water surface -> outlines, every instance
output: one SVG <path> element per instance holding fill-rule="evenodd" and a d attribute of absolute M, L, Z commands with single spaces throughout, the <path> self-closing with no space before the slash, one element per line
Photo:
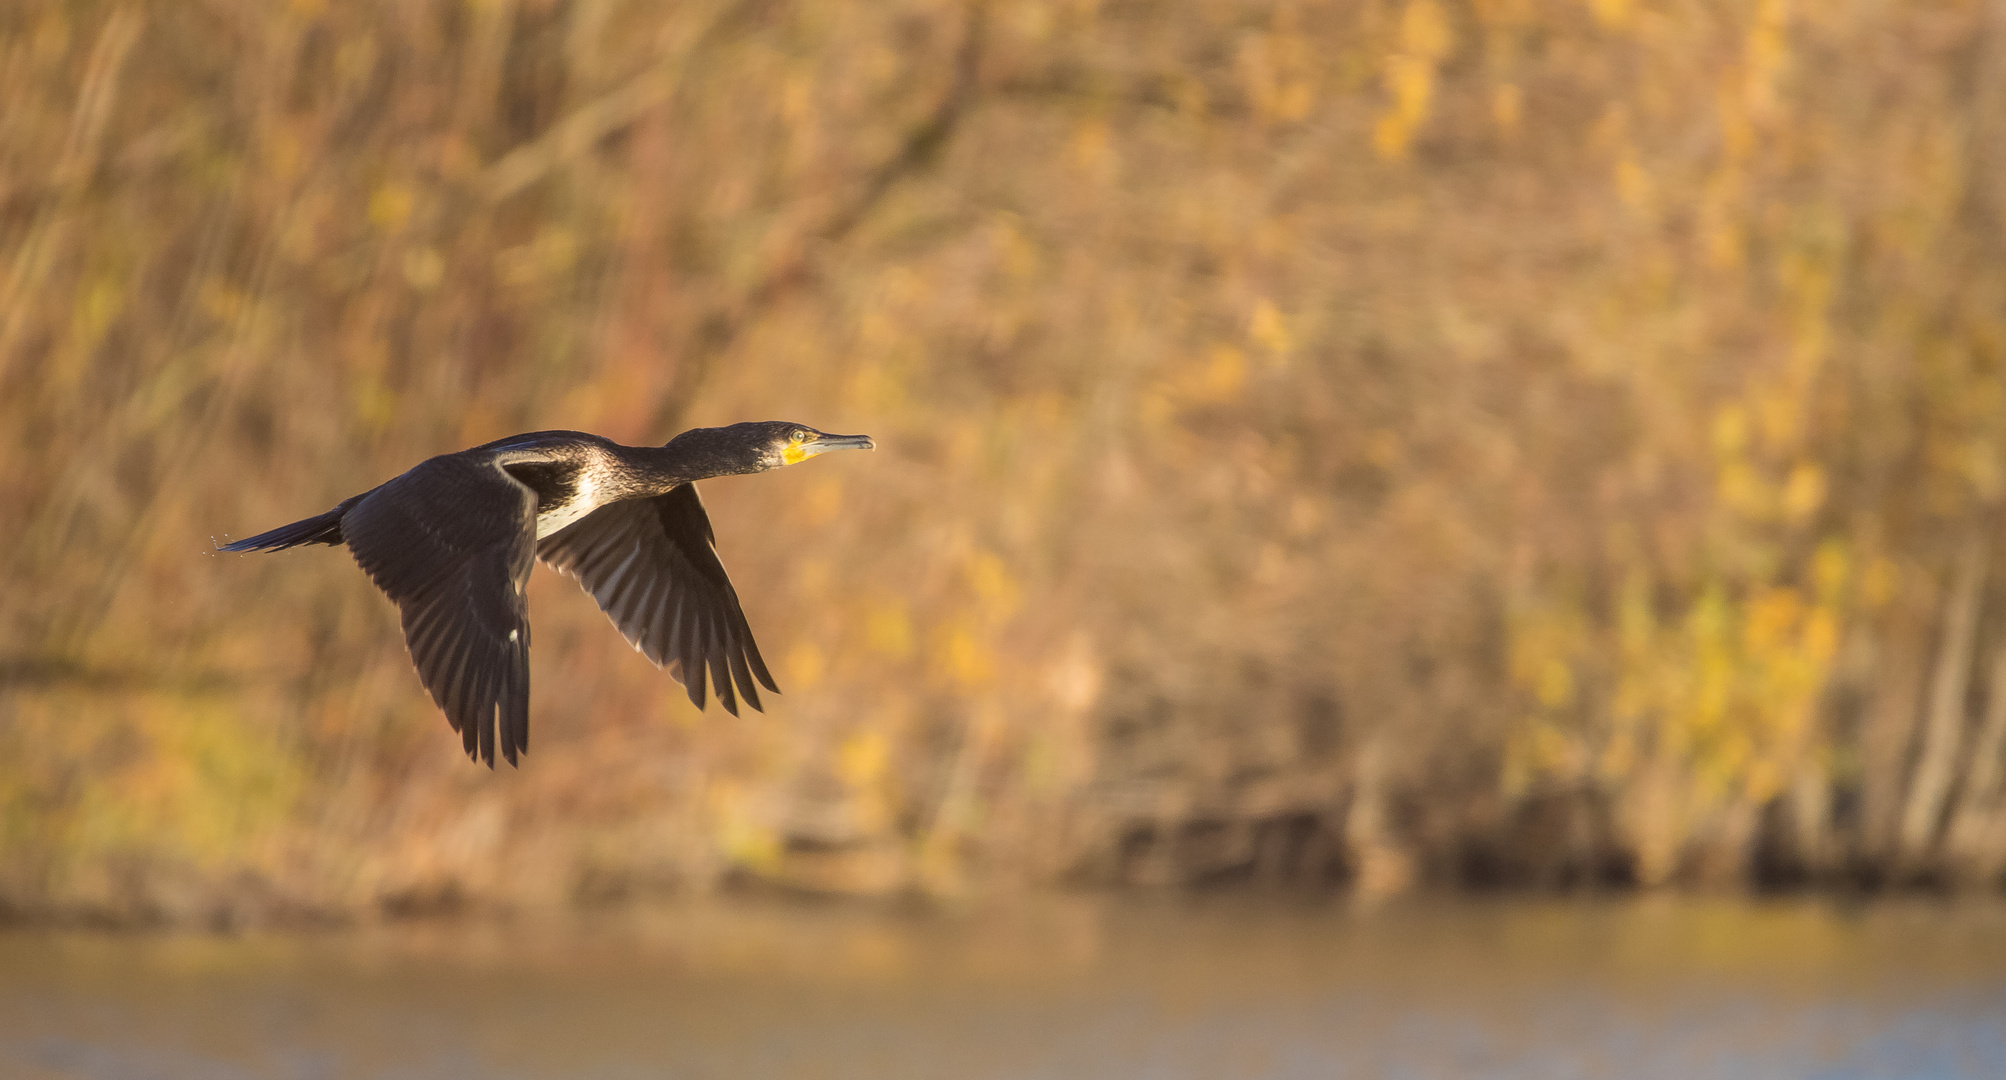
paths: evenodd
<path fill-rule="evenodd" d="M 18 932 L 0 936 L 0 1076 L 32 1078 L 641 1078 L 1210 1078 L 1386 1078 L 1390 1080 L 1651 1080 L 1655 1078 L 2006 1078 L 2006 906 L 1899 903 L 1852 909 L 1810 902 L 1427 903 L 1382 910 L 1252 901 L 1059 901 L 1013 903 L 961 914 L 713 902 L 587 919 L 418 924 L 333 933 L 223 937 Z"/>

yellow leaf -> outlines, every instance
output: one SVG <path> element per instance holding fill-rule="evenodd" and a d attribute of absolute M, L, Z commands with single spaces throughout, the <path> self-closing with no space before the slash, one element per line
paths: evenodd
<path fill-rule="evenodd" d="M 838 751 L 837 770 L 839 776 L 853 787 L 861 787 L 874 783 L 884 775 L 890 756 L 888 739 L 878 731 L 864 731 L 853 734 L 844 740 Z"/>
<path fill-rule="evenodd" d="M 910 655 L 913 647 L 913 631 L 911 622 L 903 605 L 895 600 L 876 607 L 867 616 L 865 622 L 865 642 L 873 650 L 895 659 L 904 659 Z"/>
<path fill-rule="evenodd" d="M 1631 0 L 1590 0 L 1590 7 L 1597 22 L 1606 27 L 1615 28 L 1623 26 L 1629 19 L 1631 11 Z"/>
<path fill-rule="evenodd" d="M 368 216 L 371 222 L 386 231 L 397 231 L 404 226 L 412 214 L 416 200 L 415 195 L 409 187 L 395 182 L 388 182 L 378 187 L 371 197 L 368 206 Z"/>
<path fill-rule="evenodd" d="M 1517 134 L 1523 118 L 1523 92 L 1516 84 L 1503 84 L 1493 90 L 1491 110 L 1494 123 L 1507 136 Z"/>
<path fill-rule="evenodd" d="M 1249 324 L 1249 338 L 1277 356 L 1287 353 L 1292 346 L 1292 339 L 1276 306 L 1266 298 L 1261 298 L 1255 305 Z"/>
<path fill-rule="evenodd" d="M 822 652 L 813 644 L 805 641 L 796 644 L 789 652 L 786 662 L 790 680 L 804 689 L 811 687 L 820 682 L 826 669 L 826 660 Z"/>
<path fill-rule="evenodd" d="M 1793 469 L 1785 483 L 1781 499 L 1782 507 L 1785 517 L 1792 522 L 1801 522 L 1817 511 L 1823 504 L 1826 492 L 1826 481 L 1822 471 L 1816 464 L 1802 463 Z"/>
<path fill-rule="evenodd" d="M 1403 11 L 1401 26 L 1401 43 L 1404 51 L 1414 56 L 1436 61 L 1444 57 L 1451 51 L 1452 37 L 1450 24 L 1440 5 L 1431 0 L 1412 0 Z"/>

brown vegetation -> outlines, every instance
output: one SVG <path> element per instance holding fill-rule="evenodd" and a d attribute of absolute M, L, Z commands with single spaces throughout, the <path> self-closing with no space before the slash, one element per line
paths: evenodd
<path fill-rule="evenodd" d="M 1359 0 L 1347 3 L 507 0 L 18 2 L 0 18 L 0 725 L 0 898 L 16 910 L 169 918 L 598 902 L 743 878 L 816 891 L 939 893 L 1058 881 L 1529 885 L 1999 881 L 2006 862 L 2006 587 L 1993 526 L 2006 471 L 2006 7 L 1977 0 L 1800 5 L 1669 0 Z M 642 444 L 689 426 L 759 417 L 874 434 L 882 450 L 706 488 L 724 554 L 786 693 L 762 716 L 700 715 L 562 578 L 536 577 L 535 751 L 519 773 L 470 767 L 408 668 L 390 608 L 339 551 L 213 558 L 208 543 L 312 514 L 428 456 L 521 430 L 571 426 Z"/>

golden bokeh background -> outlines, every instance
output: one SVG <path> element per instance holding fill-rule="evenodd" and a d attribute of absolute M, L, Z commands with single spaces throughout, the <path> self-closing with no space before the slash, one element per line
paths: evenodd
<path fill-rule="evenodd" d="M 2006 574 L 1993 573 L 2006 425 L 2006 8 L 1974 0 L 1832 4 L 1687 0 L 1389 0 L 1141 5 L 1085 0 L 292 0 L 16 0 L 0 13 L 0 907 L 17 915 L 223 923 L 604 903 L 741 884 L 817 893 L 946 896 L 1059 884 L 1263 883 L 1389 897 L 1422 886 L 1998 885 L 2006 856 Z M 704 486 L 725 559 L 784 690 L 764 715 L 697 714 L 566 579 L 535 575 L 533 752 L 519 772 L 469 766 L 405 660 L 392 609 L 339 550 L 215 557 L 210 544 L 317 513 L 431 455 L 529 429 L 574 428 L 655 444 L 685 427 L 772 418 L 876 436 L 881 450 Z"/>

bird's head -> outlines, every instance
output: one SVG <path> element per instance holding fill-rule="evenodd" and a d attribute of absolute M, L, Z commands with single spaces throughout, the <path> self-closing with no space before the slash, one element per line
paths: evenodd
<path fill-rule="evenodd" d="M 762 472 L 792 464 L 829 451 L 847 449 L 874 449 L 874 441 L 869 436 L 828 434 L 798 423 L 770 421 L 741 423 L 722 427 L 692 429 L 677 436 L 666 445 L 714 476 Z"/>

